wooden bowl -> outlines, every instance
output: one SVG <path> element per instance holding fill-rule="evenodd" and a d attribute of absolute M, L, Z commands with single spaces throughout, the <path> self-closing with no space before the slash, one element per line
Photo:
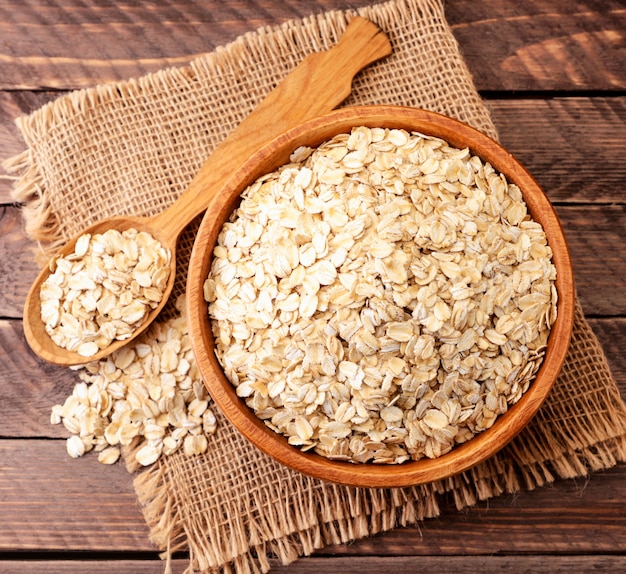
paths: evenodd
<path fill-rule="evenodd" d="M 249 441 L 276 460 L 294 469 L 318 478 L 348 485 L 368 487 L 400 487 L 421 484 L 445 478 L 468 469 L 499 451 L 524 428 L 545 400 L 558 375 L 566 355 L 573 323 L 574 289 L 571 262 L 563 231 L 553 208 L 543 191 L 525 169 L 500 145 L 480 132 L 460 122 L 438 114 L 418 109 L 390 106 L 368 106 L 341 109 L 306 122 L 282 134 L 257 152 L 231 176 L 208 209 L 201 223 L 190 260 L 187 289 L 188 319 L 193 348 L 202 377 L 213 399 L 227 418 Z M 402 128 L 440 137 L 457 148 L 468 148 L 520 187 L 532 217 L 542 224 L 553 253 L 553 262 L 557 270 L 558 316 L 552 328 L 545 357 L 535 379 L 519 401 L 498 417 L 493 426 L 440 457 L 397 464 L 385 464 L 339 462 L 289 445 L 286 438 L 268 428 L 236 394 L 235 389 L 226 378 L 214 353 L 214 344 L 206 302 L 203 297 L 203 284 L 209 273 L 213 251 L 219 231 L 239 202 L 240 194 L 254 180 L 288 162 L 291 151 L 302 145 L 314 147 L 340 133 L 348 132 L 355 126 Z"/>

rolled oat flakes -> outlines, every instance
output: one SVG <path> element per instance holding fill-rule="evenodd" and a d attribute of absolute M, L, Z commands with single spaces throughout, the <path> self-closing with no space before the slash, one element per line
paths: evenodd
<path fill-rule="evenodd" d="M 71 435 L 67 442 L 67 451 L 70 456 L 77 458 L 92 450 L 98 453 L 98 460 L 104 464 L 114 464 L 120 457 L 122 448 L 132 448 L 132 459 L 141 466 L 148 466 L 162 456 L 168 456 L 180 450 L 190 457 L 207 452 L 209 437 L 216 432 L 217 424 L 211 401 L 194 360 L 187 324 L 184 295 L 176 300 L 177 317 L 153 323 L 147 332 L 134 341 L 101 360 L 88 363 L 78 368 L 80 379 L 64 402 L 52 408 L 51 423 L 64 425 Z"/>
<path fill-rule="evenodd" d="M 170 272 L 171 253 L 148 233 L 130 229 L 122 232 L 112 229 L 100 234 L 84 234 L 77 240 L 74 253 L 51 260 L 51 273 L 40 288 L 41 315 L 46 330 L 55 344 L 89 358 L 116 340 L 126 340 L 144 322 L 150 310 L 156 308 L 162 300 Z"/>
<path fill-rule="evenodd" d="M 315 149 L 300 148 L 293 153 L 290 163 L 256 181 L 243 192 L 241 203 L 220 233 L 205 288 L 219 362 L 238 394 L 270 428 L 287 436 L 291 444 L 333 459 L 357 462 L 394 463 L 439 456 L 491 426 L 526 391 L 541 363 L 550 329 L 556 317 L 556 272 L 542 227 L 530 217 L 520 189 L 467 149 L 455 149 L 440 139 L 402 130 L 359 127 L 337 136 Z"/>

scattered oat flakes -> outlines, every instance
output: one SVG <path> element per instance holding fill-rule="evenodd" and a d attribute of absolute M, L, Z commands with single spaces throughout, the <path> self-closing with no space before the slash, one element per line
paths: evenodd
<path fill-rule="evenodd" d="M 211 409 L 211 402 L 194 360 L 186 323 L 184 297 L 180 297 L 175 304 L 181 316 L 162 322 L 154 323 L 138 340 L 115 352 L 106 359 L 91 362 L 78 369 L 81 380 L 63 404 L 52 407 L 51 420 L 53 424 L 62 423 L 72 435 L 67 442 L 68 454 L 76 458 L 92 450 L 98 451 L 98 460 L 104 464 L 113 464 L 119 459 L 122 447 L 133 445 L 136 461 L 143 466 L 151 464 L 162 455 L 170 455 L 182 448 L 186 454 L 195 455 L 205 453 L 208 447 L 207 437 L 216 432 L 217 420 Z"/>
<path fill-rule="evenodd" d="M 125 231 L 109 230 L 102 234 L 84 234 L 77 240 L 74 253 L 64 257 L 53 259 L 51 263 L 51 274 L 40 288 L 41 316 L 48 334 L 58 346 L 74 351 L 87 359 L 116 340 L 127 339 L 143 322 L 150 310 L 156 308 L 161 300 L 169 277 L 171 253 L 148 233 L 130 229 Z"/>
<path fill-rule="evenodd" d="M 238 394 L 270 428 L 287 436 L 291 444 L 336 459 L 358 462 L 395 463 L 425 457 L 436 458 L 490 426 L 524 394 L 540 365 L 550 328 L 556 317 L 555 269 L 542 227 L 530 218 L 520 190 L 466 149 L 454 149 L 442 140 L 400 130 L 357 128 L 314 149 L 298 148 L 290 163 L 256 181 L 243 193 L 241 204 L 220 232 L 210 273 L 204 285 L 219 360 Z"/>

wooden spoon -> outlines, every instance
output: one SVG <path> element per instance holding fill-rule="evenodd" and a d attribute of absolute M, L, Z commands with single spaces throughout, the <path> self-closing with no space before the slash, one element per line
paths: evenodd
<path fill-rule="evenodd" d="M 64 256 L 73 252 L 77 238 L 85 233 L 102 233 L 112 228 L 122 231 L 131 228 L 146 231 L 172 251 L 171 268 L 167 287 L 160 305 L 149 313 L 148 317 L 129 339 L 114 342 L 89 358 L 56 345 L 46 331 L 41 316 L 40 288 L 50 273 L 49 268 L 43 269 L 32 286 L 26 299 L 24 313 L 24 332 L 31 349 L 40 357 L 52 363 L 67 366 L 81 364 L 104 357 L 123 346 L 147 328 L 165 304 L 172 290 L 176 273 L 176 245 L 178 237 L 187 224 L 206 209 L 232 173 L 262 145 L 288 129 L 303 121 L 334 109 L 350 94 L 352 79 L 356 73 L 369 64 L 391 53 L 391 46 L 387 37 L 375 24 L 361 17 L 356 17 L 351 20 L 338 44 L 328 51 L 309 54 L 214 151 L 201 168 L 187 189 L 168 209 L 153 217 L 119 216 L 100 221 L 82 232 L 63 247 L 57 255 Z"/>

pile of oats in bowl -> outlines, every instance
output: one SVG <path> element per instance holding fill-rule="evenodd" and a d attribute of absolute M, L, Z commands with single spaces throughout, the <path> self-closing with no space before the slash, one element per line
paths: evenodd
<path fill-rule="evenodd" d="M 47 332 L 55 344 L 87 358 L 93 356 L 116 340 L 126 340 L 144 322 L 150 310 L 156 308 L 162 300 L 170 272 L 171 252 L 148 233 L 130 229 L 122 232 L 112 229 L 100 234 L 84 234 L 78 238 L 73 253 L 63 257 L 54 258 L 51 262 L 51 274 L 43 283 L 40 290 L 41 316 Z"/>
<path fill-rule="evenodd" d="M 204 285 L 219 361 L 240 398 L 273 430 L 287 436 L 290 444 L 333 459 L 355 462 L 396 463 L 440 456 L 488 428 L 525 392 L 541 364 L 551 326 L 556 318 L 556 271 L 543 228 L 530 217 L 520 189 L 467 149 L 456 149 L 440 139 L 402 130 L 360 127 L 331 139 L 316 148 L 298 148 L 288 164 L 256 181 L 243 192 L 241 203 L 219 234 L 210 273 Z"/>

